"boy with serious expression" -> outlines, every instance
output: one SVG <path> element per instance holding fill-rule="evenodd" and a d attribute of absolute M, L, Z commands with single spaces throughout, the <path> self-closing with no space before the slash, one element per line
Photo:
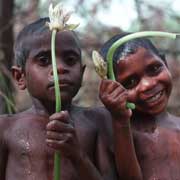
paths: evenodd
<path fill-rule="evenodd" d="M 72 105 L 72 99 L 77 93 L 80 87 L 85 66 L 82 65 L 81 58 L 81 51 L 78 39 L 74 31 L 65 31 L 57 33 L 56 40 L 56 50 L 57 68 L 60 84 L 62 107 L 62 111 L 55 114 L 55 95 L 52 66 L 51 61 L 51 35 L 48 29 L 45 25 L 49 18 L 42 18 L 27 26 L 22 30 L 17 38 L 15 45 L 15 64 L 12 68 L 13 75 L 18 85 L 21 90 L 27 89 L 32 99 L 32 107 L 26 111 L 11 115 L 5 115 L 0 117 L 0 180 L 53 180 L 54 151 L 59 151 L 61 155 L 61 180 L 90 180 L 113 179 L 117 179 L 117 175 L 114 161 L 112 145 L 110 139 L 112 134 L 109 121 L 110 114 L 102 108 L 83 108 Z"/>
<path fill-rule="evenodd" d="M 113 119 L 113 123 L 115 144 L 115 149 L 118 171 L 121 179 L 142 180 L 175 180 L 180 179 L 180 118 L 174 116 L 168 113 L 166 109 L 172 86 L 172 79 L 166 63 L 165 57 L 161 55 L 151 42 L 143 37 L 139 39 L 131 40 L 118 48 L 115 53 L 113 59 L 115 72 L 116 82 L 109 80 L 102 80 L 100 87 L 100 97 L 102 101 L 111 114 Z M 105 59 L 109 48 L 115 41 L 124 36 L 125 35 L 117 35 L 104 44 L 104 45 L 101 49 L 101 54 Z M 126 108 L 126 101 L 135 103 L 136 108 L 133 112 L 129 109 Z"/>

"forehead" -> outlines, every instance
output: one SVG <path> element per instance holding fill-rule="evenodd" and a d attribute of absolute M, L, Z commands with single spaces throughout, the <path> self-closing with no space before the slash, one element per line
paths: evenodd
<path fill-rule="evenodd" d="M 74 34 L 70 31 L 65 31 L 63 32 L 58 32 L 56 35 L 56 40 L 55 38 L 56 43 L 56 47 L 59 51 L 64 50 L 73 50 L 80 51 L 80 48 L 77 40 Z M 44 32 L 44 33 L 32 35 L 32 36 L 27 38 L 26 41 L 27 46 L 29 46 L 30 51 L 35 50 L 41 50 L 39 49 L 45 50 L 49 50 L 51 47 L 51 32 Z"/>
<path fill-rule="evenodd" d="M 164 63 L 160 57 L 155 54 L 150 50 L 148 50 L 142 47 L 139 47 L 136 52 L 132 54 L 130 54 L 124 57 L 119 59 L 116 64 L 116 72 L 119 74 L 130 73 L 135 71 L 141 70 L 145 68 L 149 65 L 153 63 L 160 62 L 160 63 Z"/>

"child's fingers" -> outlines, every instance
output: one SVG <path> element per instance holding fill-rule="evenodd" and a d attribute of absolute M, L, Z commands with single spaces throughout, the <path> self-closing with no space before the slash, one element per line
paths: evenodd
<path fill-rule="evenodd" d="M 119 96 L 114 98 L 113 102 L 114 104 L 114 108 L 116 108 L 120 110 L 120 111 L 124 111 L 128 109 L 126 108 L 127 98 L 127 93 L 124 93 Z"/>
<path fill-rule="evenodd" d="M 128 94 L 126 90 L 125 89 L 118 86 L 110 95 L 112 99 L 113 99 L 122 95 L 123 94 L 127 96 Z"/>
<path fill-rule="evenodd" d="M 46 136 L 46 140 L 62 141 L 64 142 L 72 139 L 72 136 L 74 136 L 73 133 L 61 133 L 50 131 L 48 131 Z"/>
<path fill-rule="evenodd" d="M 101 100 L 104 104 L 105 105 L 110 106 L 112 104 L 117 104 L 118 106 L 119 101 L 118 103 L 118 99 L 121 99 L 122 94 L 126 95 L 127 97 L 127 91 L 124 91 L 126 90 L 122 88 L 118 86 L 119 87 L 117 87 L 110 93 L 104 93 L 100 94 L 100 98 Z"/>
<path fill-rule="evenodd" d="M 64 140 L 58 140 L 46 139 L 46 142 L 49 147 L 62 151 L 64 151 L 62 150 L 66 148 L 67 149 L 69 145 L 67 144 L 68 138 Z"/>
<path fill-rule="evenodd" d="M 49 131 L 47 130 L 51 131 L 64 132 L 73 132 L 74 130 L 73 126 L 69 123 L 65 123 L 57 120 L 53 120 L 49 122 L 46 126 L 46 130 Z"/>
<path fill-rule="evenodd" d="M 127 93 L 125 92 L 122 93 L 112 98 L 111 102 L 109 103 L 112 110 L 116 110 L 121 111 L 126 110 L 127 95 Z"/>
<path fill-rule="evenodd" d="M 55 113 L 49 117 L 50 121 L 54 120 L 58 120 L 65 123 L 69 123 L 69 118 L 70 120 L 69 115 L 67 111 L 60 111 L 62 112 Z"/>
<path fill-rule="evenodd" d="M 80 151 L 78 144 L 76 140 L 75 135 L 74 135 L 70 133 L 63 133 L 65 134 L 60 134 L 62 135 L 57 137 L 60 139 L 51 139 L 47 138 L 46 140 L 46 144 L 50 147 L 57 151 L 61 151 L 60 152 L 63 156 L 72 157 L 76 157 L 78 152 Z"/>
<path fill-rule="evenodd" d="M 100 84 L 100 92 L 103 92 L 110 93 L 116 88 L 120 85 L 119 83 L 111 80 L 105 80 L 107 79 L 103 80 L 102 80 Z"/>

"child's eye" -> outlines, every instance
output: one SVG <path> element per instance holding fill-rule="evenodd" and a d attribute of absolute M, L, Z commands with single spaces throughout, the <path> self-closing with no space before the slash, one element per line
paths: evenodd
<path fill-rule="evenodd" d="M 37 58 L 38 60 L 39 65 L 44 66 L 49 65 L 51 62 L 50 58 L 46 56 L 41 56 Z"/>
<path fill-rule="evenodd" d="M 155 64 L 153 65 L 149 67 L 148 67 L 147 71 L 148 75 L 153 76 L 158 74 L 162 71 L 163 65 L 161 64 Z"/>
<path fill-rule="evenodd" d="M 129 78 L 122 82 L 121 84 L 127 89 L 131 89 L 135 87 L 138 83 L 138 81 L 139 83 L 138 78 L 134 77 L 129 77 Z"/>
<path fill-rule="evenodd" d="M 71 66 L 77 63 L 78 59 L 76 56 L 70 56 L 65 59 L 66 64 L 71 65 Z"/>

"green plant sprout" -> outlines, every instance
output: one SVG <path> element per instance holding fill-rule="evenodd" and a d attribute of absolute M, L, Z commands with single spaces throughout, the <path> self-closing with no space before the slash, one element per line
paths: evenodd
<path fill-rule="evenodd" d="M 109 79 L 114 80 L 115 82 L 115 77 L 113 67 L 113 56 L 117 48 L 118 48 L 123 44 L 129 41 L 137 38 L 148 37 L 163 37 L 167 38 L 176 39 L 180 34 L 172 33 L 157 31 L 141 31 L 143 32 L 138 32 L 127 35 L 122 38 L 121 38 L 112 44 L 112 45 L 109 49 L 107 55 L 107 72 L 106 77 L 108 74 Z M 105 62 L 101 56 L 97 51 L 93 51 L 92 56 L 95 67 L 96 72 L 102 77 L 99 71 L 103 68 L 102 66 L 102 62 L 100 61 L 104 61 Z M 127 102 L 126 106 L 131 109 L 135 109 L 135 104 L 128 102 Z M 104 64 L 103 66 L 105 67 Z"/>
<path fill-rule="evenodd" d="M 79 24 L 67 24 L 67 22 L 69 19 L 72 13 L 73 12 L 65 12 L 65 10 L 63 8 L 62 4 L 58 3 L 53 9 L 53 5 L 51 4 L 50 3 L 49 10 L 49 16 L 50 22 L 47 22 L 48 28 L 49 26 L 50 31 L 52 31 L 51 42 L 51 51 L 52 61 L 53 75 L 55 87 L 55 91 L 56 107 L 55 111 L 58 112 L 62 111 L 61 110 L 61 98 L 59 84 L 59 80 L 57 71 L 57 67 L 55 49 L 55 43 L 56 33 L 59 31 L 72 30 L 76 28 Z M 55 152 L 54 159 L 54 180 L 60 180 L 60 154 L 59 152 Z"/>

